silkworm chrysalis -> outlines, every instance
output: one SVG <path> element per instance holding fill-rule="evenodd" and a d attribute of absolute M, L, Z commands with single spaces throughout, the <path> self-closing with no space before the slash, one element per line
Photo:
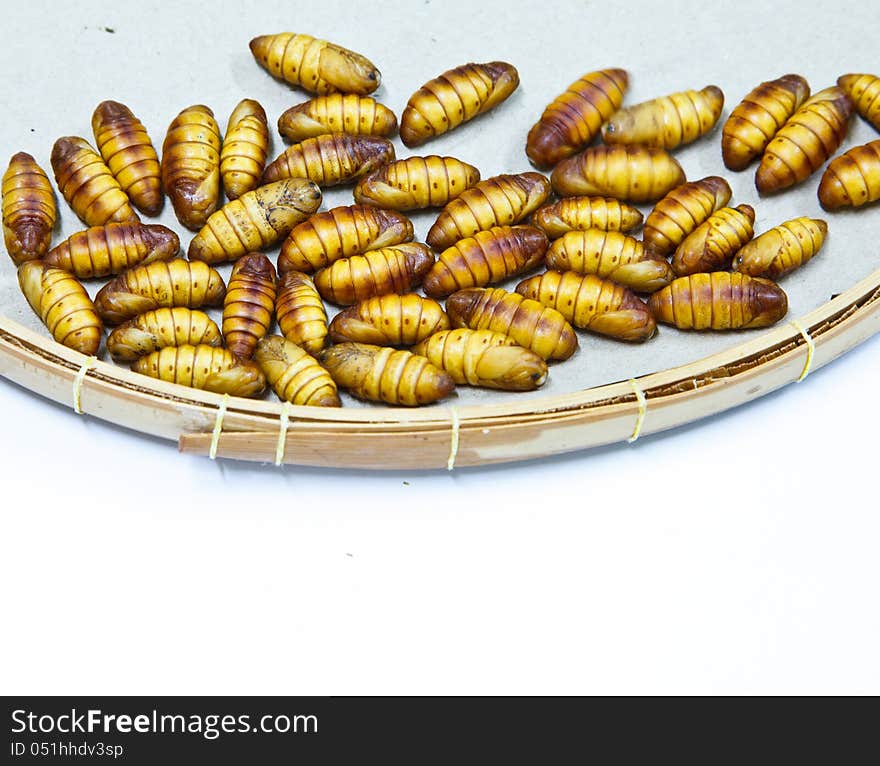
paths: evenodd
<path fill-rule="evenodd" d="M 400 122 L 400 138 L 407 147 L 417 146 L 434 137 L 449 131 L 496 106 L 506 99 L 519 86 L 519 76 L 515 67 L 501 60 L 482 64 L 469 63 L 449 70 L 429 81 L 411 96 L 402 114 Z"/>
<path fill-rule="evenodd" d="M 679 277 L 668 286 L 650 296 L 648 303 L 657 320 L 685 330 L 730 330 L 766 327 L 774 324 L 784 317 L 788 309 L 787 296 L 779 286 L 767 279 L 750 277 L 741 273 L 713 272 Z"/>
<path fill-rule="evenodd" d="M 624 94 L 628 86 L 628 74 L 624 69 L 613 68 L 588 73 L 570 85 L 567 90 L 546 107 L 539 120 L 529 131 L 526 144 L 526 153 L 534 165 L 540 168 L 547 168 L 574 154 L 593 140 L 602 126 L 621 106 Z"/>
<path fill-rule="evenodd" d="M 345 342 L 334 346 L 321 352 L 319 359 L 339 386 L 346 389 L 358 398 L 395 405 L 416 406 L 430 403 L 446 397 L 454 391 L 454 383 L 450 375 L 429 362 L 426 358 L 407 351 L 365 344 Z"/>
<path fill-rule="evenodd" d="M 810 86 L 804 78 L 795 74 L 789 74 L 775 80 L 762 83 L 750 92 L 731 113 L 724 125 L 722 132 L 722 156 L 725 166 L 732 170 L 744 170 L 753 159 L 760 156 L 778 131 L 810 95 Z"/>
<path fill-rule="evenodd" d="M 95 110 L 92 117 L 92 127 L 97 147 L 107 166 L 135 207 L 148 216 L 156 216 L 161 211 L 164 201 L 158 155 L 144 126 L 126 105 L 114 101 L 103 101 Z"/>
<path fill-rule="evenodd" d="M 50 246 L 51 236 L 57 216 L 54 194 L 48 177 L 30 154 L 19 152 L 12 157 L 2 179 L 2 222 L 5 246 L 16 267 L 25 261 L 44 257 Z"/>
<path fill-rule="evenodd" d="M 709 85 L 699 91 L 691 90 L 675 93 L 621 109 L 612 116 L 602 129 L 603 140 L 607 144 L 638 144 L 665 149 L 673 149 L 679 146 L 691 143 L 709 132 L 720 118 L 725 96 L 717 86 Z"/>
<path fill-rule="evenodd" d="M 507 335 L 487 330 L 475 330 L 460 328 L 436 333 L 413 348 L 413 353 L 426 357 L 431 363 L 447 372 L 457 384 L 512 391 L 529 391 L 540 387 L 546 380 L 548 371 L 546 362 L 536 353 L 520 346 Z"/>
<path fill-rule="evenodd" d="M 776 280 L 808 262 L 817 254 L 823 243 L 827 232 L 827 223 L 823 220 L 800 217 L 781 224 L 755 238 L 742 247 L 734 257 L 733 268 L 742 273 Z"/>
<path fill-rule="evenodd" d="M 373 92 L 380 85 L 381 75 L 375 65 L 362 55 L 333 43 L 304 34 L 286 32 L 255 37 L 250 42 L 250 49 L 256 61 L 274 77 L 314 93 L 322 95 L 339 91 L 364 95 Z"/>

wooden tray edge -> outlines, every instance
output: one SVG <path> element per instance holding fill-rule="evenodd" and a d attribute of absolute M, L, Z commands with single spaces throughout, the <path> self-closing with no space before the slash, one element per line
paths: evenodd
<path fill-rule="evenodd" d="M 880 273 L 879 269 L 843 293 L 795 321 L 785 321 L 760 336 L 694 362 L 642 376 L 636 381 L 622 381 L 545 399 L 417 410 L 385 407 L 354 409 L 290 407 L 287 432 L 281 452 L 284 463 L 328 467 L 407 469 L 474 465 L 527 459 L 617 442 L 675 427 L 750 401 L 801 377 L 811 344 L 810 371 L 823 366 L 880 330 Z M 0 375 L 54 401 L 72 406 L 74 382 L 80 372 L 79 402 L 83 411 L 127 428 L 177 441 L 182 452 L 217 456 L 271 462 L 278 453 L 282 413 L 281 403 L 229 398 L 218 438 L 212 437 L 223 396 L 149 379 L 100 360 L 82 374 L 87 358 L 0 315 Z"/>

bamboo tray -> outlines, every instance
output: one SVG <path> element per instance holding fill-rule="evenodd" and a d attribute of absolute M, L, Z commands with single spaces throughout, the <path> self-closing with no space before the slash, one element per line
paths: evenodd
<path fill-rule="evenodd" d="M 223 396 L 156 381 L 102 361 L 84 367 L 89 359 L 0 315 L 0 375 L 42 396 L 73 407 L 76 398 L 82 412 L 143 433 L 177 441 L 181 452 L 266 462 L 279 458 L 287 464 L 376 469 L 446 468 L 523 460 L 618 442 L 676 427 L 748 402 L 796 380 L 840 356 L 880 330 L 880 273 L 879 269 L 838 296 L 793 322 L 786 320 L 761 336 L 693 362 L 628 380 L 561 395 L 518 402 L 411 410 L 396 408 L 343 409 L 289 406 L 283 409 L 280 403 Z"/>
<path fill-rule="evenodd" d="M 681 18 L 642 0 L 627 6 L 625 20 L 616 6 L 576 7 L 569 3 L 483 2 L 476 11 L 466 3 L 409 4 L 405 11 L 360 15 L 353 27 L 350 4 L 335 0 L 306 5 L 295 20 L 239 10 L 242 24 L 228 24 L 228 16 L 180 4 L 171 15 L 103 1 L 89 9 L 37 0 L 17 9 L 0 29 L 0 55 L 6 76 L 0 89 L 16 107 L 16 118 L 0 124 L 3 152 L 28 151 L 48 170 L 51 145 L 60 134 L 90 136 L 89 117 L 98 101 L 112 97 L 130 105 L 157 144 L 175 113 L 191 103 L 209 104 L 222 126 L 234 106 L 243 96 L 257 99 L 271 120 L 309 95 L 275 81 L 255 64 L 246 45 L 251 36 L 287 29 L 320 35 L 370 56 L 383 72 L 377 98 L 400 114 L 408 96 L 427 79 L 468 60 L 506 59 L 520 68 L 521 88 L 497 110 L 416 150 L 408 151 L 394 138 L 400 157 L 433 153 L 457 157 L 479 167 L 483 176 L 531 170 L 523 151 L 524 137 L 547 103 L 580 74 L 602 66 L 624 66 L 632 73 L 626 104 L 713 82 L 727 94 L 724 120 L 739 99 L 761 81 L 795 70 L 805 75 L 815 90 L 831 85 L 843 71 L 875 71 L 876 54 L 873 37 L 859 33 L 871 18 L 867 5 L 861 15 L 798 8 L 803 29 L 822 29 L 822 40 L 836 40 L 816 56 L 801 34 L 780 38 L 776 27 L 759 22 L 767 9 L 755 0 L 745 0 L 734 19 L 726 6 L 706 5 Z M 757 199 L 751 172 L 730 174 L 721 165 L 718 126 L 712 135 L 675 153 L 690 180 L 721 173 L 731 184 L 734 204 L 751 203 L 757 210 L 756 232 L 801 215 L 828 217 L 830 234 L 823 253 L 782 285 L 790 297 L 790 316 L 772 329 L 714 338 L 680 337 L 665 327 L 651 344 L 619 355 L 611 340 L 590 338 L 588 351 L 553 369 L 544 389 L 514 396 L 470 391 L 420 410 L 354 405 L 338 409 L 290 407 L 268 400 L 232 399 L 156 381 L 103 361 L 85 370 L 86 358 L 53 342 L 25 304 L 9 263 L 0 261 L 0 376 L 73 409 L 75 394 L 84 413 L 142 433 L 177 441 L 183 452 L 273 462 L 281 435 L 282 460 L 289 464 L 369 468 L 443 468 L 528 459 L 622 441 L 685 424 L 749 401 L 799 378 L 806 367 L 817 369 L 880 330 L 880 262 L 876 241 L 880 208 L 824 216 L 814 193 L 819 176 L 773 199 Z M 877 137 L 870 125 L 856 118 L 840 152 Z M 83 228 L 62 201 L 56 242 Z M 353 202 L 349 186 L 325 190 L 323 209 Z M 422 240 L 437 211 L 413 214 L 418 240 Z M 167 203 L 161 216 L 150 221 L 167 225 L 188 241 Z M 272 158 L 284 147 L 273 127 Z M 583 28 L 610 32 L 592 35 L 585 50 Z M 52 57 L 42 55 L 45 39 L 53 39 Z M 547 24 L 547 19 L 570 19 L 572 23 Z"/>

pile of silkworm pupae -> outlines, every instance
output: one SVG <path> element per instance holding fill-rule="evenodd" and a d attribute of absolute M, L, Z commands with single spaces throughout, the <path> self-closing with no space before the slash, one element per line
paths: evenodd
<path fill-rule="evenodd" d="M 550 362 L 566 360 L 578 349 L 578 329 L 629 342 L 644 342 L 655 334 L 657 321 L 685 330 L 730 330 L 771 326 L 787 314 L 787 296 L 777 281 L 818 254 L 827 232 L 827 222 L 802 216 L 754 236 L 755 209 L 746 204 L 731 206 L 731 186 L 719 175 L 690 182 L 670 152 L 710 133 L 721 117 L 725 96 L 714 84 L 622 107 L 629 76 L 622 68 L 586 73 L 548 105 L 526 137 L 525 154 L 538 170 L 482 179 L 478 168 L 451 157 L 423 155 L 397 159 L 390 138 L 396 131 L 410 149 L 455 128 L 503 102 L 520 84 L 516 67 L 504 62 L 470 63 L 445 72 L 415 91 L 398 120 L 391 110 L 369 97 L 381 81 L 379 70 L 360 54 L 301 33 L 258 36 L 249 44 L 254 57 L 272 76 L 315 95 L 279 116 L 278 130 L 291 144 L 268 165 L 269 127 L 263 106 L 246 98 L 232 111 L 224 137 L 209 107 L 187 107 L 169 124 L 160 159 L 142 123 L 125 104 L 101 102 L 91 118 L 95 144 L 74 136 L 57 139 L 50 156 L 57 189 L 88 228 L 51 247 L 57 208 L 47 173 L 26 152 L 13 155 L 1 184 L 4 240 L 27 301 L 57 341 L 86 355 L 97 355 L 103 340 L 111 357 L 155 378 L 231 395 L 259 396 L 269 384 L 281 399 L 301 405 L 340 406 L 339 387 L 364 400 L 411 406 L 438 401 L 462 384 L 522 392 L 543 385 Z M 804 182 L 839 150 L 855 111 L 880 131 L 880 77 L 851 73 L 813 96 L 804 77 L 791 74 L 757 85 L 730 114 L 720 133 L 723 163 L 738 172 L 757 159 L 756 188 L 763 196 Z M 821 178 L 817 194 L 825 210 L 860 206 L 880 200 L 880 139 L 833 158 Z M 178 233 L 139 218 L 159 214 L 167 194 L 180 224 L 196 233 L 182 259 Z M 320 212 L 322 187 L 353 183 L 354 204 Z M 440 208 L 424 244 L 416 242 L 406 211 Z M 545 266 L 546 271 L 524 278 L 512 292 L 493 286 Z M 91 300 L 80 280 L 111 278 Z M 234 262 L 228 285 L 213 266 Z M 202 309 L 223 306 L 221 327 Z M 261 252 L 281 243 L 277 265 Z M 325 301 L 344 308 L 329 323 Z M 657 203 L 646 219 L 633 204 Z"/>

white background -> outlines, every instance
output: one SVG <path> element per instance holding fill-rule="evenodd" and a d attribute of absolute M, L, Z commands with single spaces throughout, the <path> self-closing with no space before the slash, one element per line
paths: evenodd
<path fill-rule="evenodd" d="M 359 473 L 264 466 L 179 456 L 173 444 L 133 434 L 44 401 L 0 378 L 3 458 L 0 468 L 0 691 L 7 693 L 320 693 L 863 693 L 880 691 L 878 585 L 877 398 L 880 340 L 876 337 L 805 381 L 721 416 L 636 443 L 530 463 L 446 473 Z M 716 35 L 717 61 L 693 60 L 693 70 L 735 67 L 739 57 L 770 56 L 766 78 L 790 71 L 814 72 L 827 47 L 838 59 L 875 18 L 860 5 L 838 6 L 826 16 L 802 3 L 765 11 L 762 3 L 739 3 L 735 11 L 664 3 L 663 12 L 566 3 L 510 4 L 498 23 L 506 35 L 521 22 L 539 56 L 516 65 L 565 72 L 565 83 L 591 68 L 626 61 L 627 46 L 653 47 L 660 68 L 679 65 L 690 40 Z M 35 87 L 6 116 L 11 121 L 40 95 L 39 82 L 70 63 L 53 59 L 53 35 L 77 34 L 94 46 L 93 71 L 79 71 L 88 90 L 98 78 L 145 65 L 135 45 L 129 62 L 102 57 L 100 26 L 177 35 L 185 63 L 223 61 L 226 51 L 206 53 L 217 36 L 241 38 L 288 28 L 336 38 L 382 62 L 384 42 L 357 45 L 359 18 L 333 3 L 297 5 L 289 18 L 249 14 L 250 3 L 213 4 L 214 17 L 196 22 L 196 7 L 143 3 L 138 12 L 109 3 L 80 3 L 53 16 L 48 3 L 0 3 L 9 20 L 0 50 L 2 69 L 33 67 Z M 488 60 L 475 41 L 503 41 L 488 12 L 418 4 L 377 5 L 389 29 L 407 25 L 417 63 L 422 38 L 436 34 L 456 59 Z M 583 63 L 554 62 L 555 36 L 583 36 Z M 857 59 L 845 71 L 878 71 L 880 63 Z M 593 35 L 601 35 L 602 57 L 590 53 Z M 766 42 L 769 34 L 780 47 L 778 66 Z M 333 37 L 332 14 L 345 21 Z"/>

